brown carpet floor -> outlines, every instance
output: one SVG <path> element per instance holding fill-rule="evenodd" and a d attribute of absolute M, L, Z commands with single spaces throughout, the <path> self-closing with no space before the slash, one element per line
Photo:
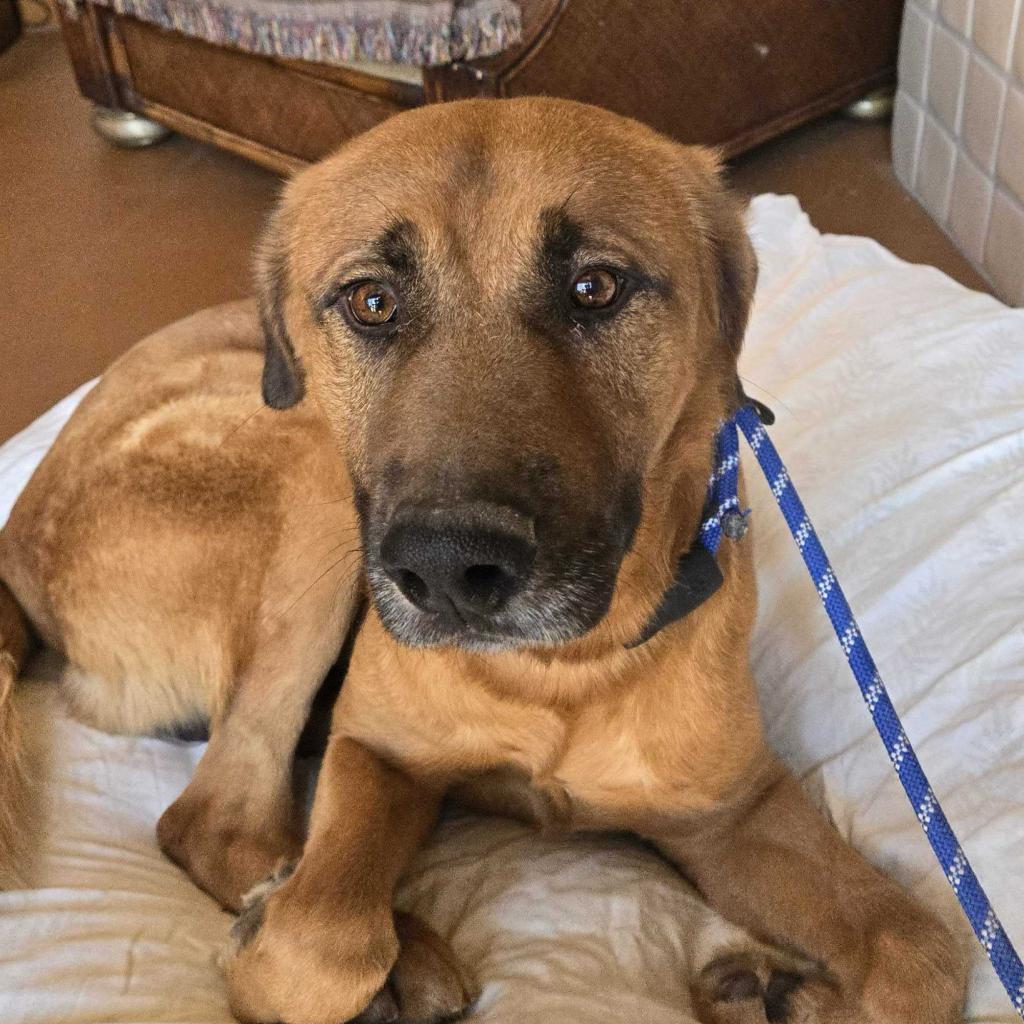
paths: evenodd
<path fill-rule="evenodd" d="M 79 384 L 97 374 L 132 343 L 154 329 L 199 308 L 248 294 L 251 247 L 280 184 L 272 174 L 205 145 L 178 137 L 145 152 L 113 150 L 91 132 L 88 104 L 79 97 L 58 34 L 30 33 L 0 57 L 0 353 L 0 442 L 10 436 Z M 887 129 L 830 118 L 778 140 L 737 161 L 733 182 L 746 192 L 794 192 L 821 230 L 872 236 L 909 261 L 931 263 L 974 288 L 986 287 L 922 210 L 903 192 L 890 171 Z"/>

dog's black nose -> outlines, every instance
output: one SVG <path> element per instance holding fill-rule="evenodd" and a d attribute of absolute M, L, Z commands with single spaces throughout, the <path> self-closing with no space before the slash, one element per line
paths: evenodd
<path fill-rule="evenodd" d="M 406 507 L 396 514 L 386 533 L 380 549 L 383 566 L 405 597 L 420 609 L 464 621 L 496 614 L 527 583 L 537 552 L 531 520 L 511 508 L 483 503 L 468 504 L 441 508 Z"/>

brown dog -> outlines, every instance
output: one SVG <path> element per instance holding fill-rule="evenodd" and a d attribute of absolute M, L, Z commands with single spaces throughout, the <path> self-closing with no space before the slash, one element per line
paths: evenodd
<path fill-rule="evenodd" d="M 721 187 L 713 158 L 604 111 L 564 102 L 533 100 L 433 106 L 390 120 L 292 181 L 268 233 L 260 263 L 264 398 L 279 411 L 257 413 L 250 389 L 254 354 L 239 333 L 236 350 L 190 340 L 188 324 L 159 344 L 174 351 L 169 375 L 153 342 L 133 353 L 96 389 L 26 491 L 0 541 L 0 572 L 40 633 L 80 666 L 72 693 L 96 721 L 141 727 L 209 715 L 213 738 L 194 781 L 159 823 L 163 848 L 226 905 L 299 845 L 288 793 L 288 762 L 312 695 L 336 653 L 358 602 L 360 573 L 336 553 L 362 559 L 374 600 L 352 652 L 301 860 L 253 896 L 228 973 L 234 1008 L 243 1019 L 313 1024 L 385 1017 L 414 991 L 433 993 L 404 1016 L 437 1019 L 464 1008 L 473 988 L 441 940 L 391 911 L 394 885 L 432 826 L 445 793 L 563 830 L 628 829 L 653 842 L 727 916 L 817 965 L 749 950 L 709 968 L 696 1000 L 703 1020 L 952 1024 L 962 1007 L 966 967 L 946 930 L 843 843 L 765 746 L 746 652 L 755 606 L 748 540 L 721 549 L 722 586 L 690 614 L 634 648 L 697 534 L 717 425 L 737 401 L 736 366 L 756 272 L 737 206 Z M 24 655 L 20 613 L 7 601 L 8 677 Z M 145 695 L 128 694 L 125 680 L 149 678 Z M 73 446 L 79 463 L 68 481 L 60 470 Z"/>

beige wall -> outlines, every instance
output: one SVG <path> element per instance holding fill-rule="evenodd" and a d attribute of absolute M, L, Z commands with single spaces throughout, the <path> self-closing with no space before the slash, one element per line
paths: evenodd
<path fill-rule="evenodd" d="M 989 280 L 1004 301 L 1024 307 L 1024 0 L 908 0 L 904 20 L 893 136 L 893 161 L 897 176 Z"/>

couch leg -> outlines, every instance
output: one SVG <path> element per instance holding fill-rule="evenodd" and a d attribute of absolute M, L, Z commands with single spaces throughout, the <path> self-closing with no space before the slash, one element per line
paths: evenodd
<path fill-rule="evenodd" d="M 895 90 L 893 86 L 884 86 L 867 93 L 845 107 L 843 112 L 850 118 L 858 121 L 871 123 L 887 121 L 891 116 L 893 111 Z"/>
<path fill-rule="evenodd" d="M 161 124 L 133 112 L 114 109 L 98 105 L 93 108 L 92 119 L 92 126 L 101 137 L 113 145 L 123 148 L 140 148 L 153 145 L 165 139 L 171 134 L 171 130 Z"/>

